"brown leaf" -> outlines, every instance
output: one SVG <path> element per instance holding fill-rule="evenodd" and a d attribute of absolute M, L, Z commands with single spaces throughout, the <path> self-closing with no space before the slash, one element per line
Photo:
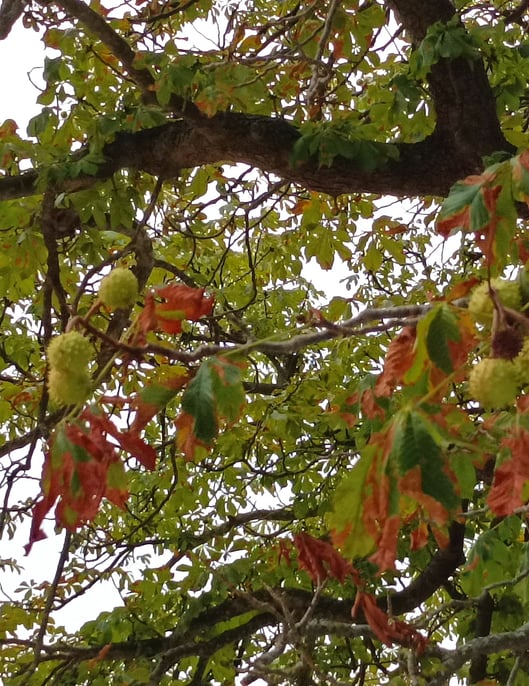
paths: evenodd
<path fill-rule="evenodd" d="M 487 499 L 488 505 L 497 516 L 508 516 L 517 508 L 524 504 L 523 494 L 526 485 L 529 481 L 529 432 L 522 428 L 515 428 L 511 437 L 505 438 L 502 442 L 502 446 L 509 448 L 512 457 L 504 461 L 495 470 L 493 483 Z"/>
<path fill-rule="evenodd" d="M 367 622 L 379 640 L 390 647 L 395 643 L 415 650 L 418 655 L 422 654 L 427 646 L 429 640 L 407 623 L 389 616 L 378 606 L 375 597 L 370 594 L 358 591 L 353 610 L 353 617 L 357 616 L 360 610 L 363 612 Z"/>
<path fill-rule="evenodd" d="M 415 329 L 411 327 L 405 327 L 390 343 L 386 354 L 383 371 L 376 383 L 375 390 L 375 394 L 380 396 L 389 397 L 392 393 L 397 385 L 402 382 L 404 376 L 413 364 L 415 353 L 414 348 L 416 337 Z"/>
<path fill-rule="evenodd" d="M 320 584 L 331 576 L 343 583 L 349 575 L 358 582 L 357 574 L 352 564 L 343 558 L 333 546 L 329 543 L 320 539 L 315 538 L 306 533 L 302 532 L 294 536 L 294 543 L 298 553 L 298 559 L 299 567 L 306 570 L 314 582 Z"/>

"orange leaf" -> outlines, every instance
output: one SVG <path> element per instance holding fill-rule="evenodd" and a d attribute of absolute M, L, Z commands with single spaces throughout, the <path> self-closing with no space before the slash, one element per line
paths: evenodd
<path fill-rule="evenodd" d="M 157 294 L 167 301 L 156 306 L 156 315 L 159 328 L 167 333 L 180 333 L 182 329 L 181 320 L 196 321 L 202 317 L 211 314 L 214 303 L 214 298 L 204 296 L 205 288 L 194 288 L 179 284 L 172 284 L 157 290 Z"/>
<path fill-rule="evenodd" d="M 428 643 L 428 639 L 421 634 L 412 626 L 400 620 L 388 616 L 377 604 L 373 595 L 358 591 L 353 610 L 353 617 L 358 615 L 360 609 L 363 613 L 367 622 L 379 640 L 391 647 L 393 643 L 414 649 L 419 655 L 423 653 Z"/>
<path fill-rule="evenodd" d="M 194 431 L 195 419 L 190 413 L 182 412 L 175 421 L 175 426 L 177 430 L 176 439 L 176 443 L 178 448 L 184 455 L 187 461 L 191 461 L 195 459 L 196 451 L 200 448 L 207 452 L 208 448 L 204 443 L 197 439 Z"/>
<path fill-rule="evenodd" d="M 400 477 L 398 488 L 400 493 L 409 497 L 422 506 L 428 514 L 432 521 L 439 525 L 443 525 L 447 523 L 449 514 L 443 505 L 434 498 L 428 495 L 423 491 L 421 467 L 418 465 L 407 471 L 404 475 Z"/>
<path fill-rule="evenodd" d="M 466 297 L 475 286 L 480 283 L 480 279 L 476 277 L 472 277 L 469 279 L 458 283 L 447 291 L 445 298 L 446 302 L 452 302 L 460 298 Z"/>
<path fill-rule="evenodd" d="M 529 480 L 529 432 L 522 428 L 513 429 L 513 435 L 503 440 L 501 445 L 510 449 L 511 458 L 504 461 L 495 471 L 493 483 L 487 499 L 488 505 L 497 516 L 508 516 L 517 508 L 524 504 L 523 492 Z"/>
<path fill-rule="evenodd" d="M 146 345 L 147 333 L 156 329 L 157 323 L 155 302 L 153 293 L 149 292 L 146 296 L 144 306 L 138 320 L 138 329 L 133 337 L 132 344 L 137 346 Z"/>
<path fill-rule="evenodd" d="M 415 353 L 414 348 L 416 337 L 415 329 L 411 327 L 405 327 L 390 343 L 386 354 L 383 371 L 379 377 L 376 384 L 375 391 L 376 395 L 387 397 L 391 395 L 396 386 L 401 382 L 405 374 L 413 364 Z"/>
<path fill-rule="evenodd" d="M 377 551 L 369 557 L 370 561 L 377 565 L 380 571 L 384 571 L 390 569 L 394 569 L 397 552 L 398 537 L 401 521 L 400 516 L 394 515 L 387 518 L 384 522 L 381 534 L 377 542 Z"/>
<path fill-rule="evenodd" d="M 89 668 L 92 668 L 96 666 L 98 662 L 100 662 L 105 659 L 113 644 L 109 643 L 104 645 L 95 657 L 86 662 Z"/>
<path fill-rule="evenodd" d="M 302 532 L 294 536 L 294 543 L 298 552 L 298 559 L 299 567 L 306 570 L 315 583 L 320 584 L 329 577 L 333 577 L 343 583 L 348 576 L 352 576 L 358 584 L 358 576 L 352 564 L 344 559 L 335 549 L 330 543 L 313 537 L 306 533 Z"/>
<path fill-rule="evenodd" d="M 429 537 L 429 533 L 427 524 L 424 520 L 419 522 L 418 526 L 411 532 L 410 539 L 410 548 L 412 551 L 421 549 L 425 546 L 427 542 Z"/>

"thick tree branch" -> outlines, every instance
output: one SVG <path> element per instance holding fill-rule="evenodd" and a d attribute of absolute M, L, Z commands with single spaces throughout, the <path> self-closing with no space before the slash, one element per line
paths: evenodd
<path fill-rule="evenodd" d="M 292 162 L 293 147 L 300 134 L 292 124 L 278 118 L 232 113 L 220 113 L 211 118 L 197 121 L 181 120 L 134 133 L 122 133 L 103 150 L 107 162 L 100 166 L 97 176 L 86 176 L 64 182 L 62 190 L 74 192 L 92 185 L 99 179 L 110 178 L 115 171 L 125 168 L 140 170 L 165 179 L 178 176 L 181 169 L 217 163 L 244 163 L 309 189 L 337 196 L 341 194 L 364 192 L 400 196 L 445 195 L 456 180 L 481 170 L 481 156 L 502 149 L 514 154 L 515 150 L 504 141 L 482 139 L 478 150 L 469 157 L 464 150 L 459 150 L 447 144 L 445 137 L 436 134 L 417 144 L 398 144 L 399 159 L 388 163 L 375 172 L 366 172 L 353 160 L 337 157 L 330 166 L 320 166 L 317 159 L 297 165 Z M 28 172 L 18 177 L 0 177 L 0 200 L 8 200 L 34 194 L 37 172 Z"/>
<path fill-rule="evenodd" d="M 3 0 L 0 9 L 0 40 L 6 39 L 14 25 L 23 12 L 25 4 L 24 0 Z"/>
<path fill-rule="evenodd" d="M 518 629 L 502 633 L 476 638 L 452 650 L 444 649 L 437 649 L 443 663 L 435 678 L 428 682 L 427 686 L 443 686 L 447 683 L 447 679 L 452 675 L 463 665 L 470 660 L 482 655 L 491 655 L 506 650 L 510 653 L 526 653 L 529 637 L 529 623 L 525 623 Z"/>
<path fill-rule="evenodd" d="M 437 63 L 433 64 L 427 79 L 429 89 L 436 114 L 436 131 L 443 139 L 451 154 L 462 155 L 479 162 L 480 158 L 495 150 L 504 150 L 505 142 L 497 117 L 495 101 L 482 61 L 459 58 L 453 60 L 441 58 Z M 446 23 L 455 16 L 455 8 L 449 0 L 393 0 L 389 4 L 394 9 L 406 32 L 416 46 L 425 38 L 428 28 L 437 22 Z"/>

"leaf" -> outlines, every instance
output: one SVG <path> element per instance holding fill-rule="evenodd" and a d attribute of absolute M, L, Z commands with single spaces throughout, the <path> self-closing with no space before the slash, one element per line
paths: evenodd
<path fill-rule="evenodd" d="M 155 468 L 156 460 L 156 451 L 140 437 L 138 431 L 132 428 L 127 431 L 120 431 L 103 413 L 95 414 L 89 409 L 84 409 L 81 415 L 81 419 L 88 422 L 92 436 L 98 437 L 103 450 L 113 445 L 108 441 L 107 434 L 115 439 L 121 448 L 135 458 L 144 466 L 151 471 Z"/>
<path fill-rule="evenodd" d="M 241 370 L 246 365 L 234 363 L 220 356 L 211 359 L 211 364 L 213 391 L 218 415 L 230 422 L 235 421 L 240 415 L 245 402 L 245 394 L 241 378 Z"/>
<path fill-rule="evenodd" d="M 376 545 L 376 552 L 369 557 L 370 561 L 378 567 L 380 571 L 383 571 L 395 568 L 395 562 L 397 555 L 398 536 L 401 524 L 401 517 L 396 514 L 385 517 Z"/>
<path fill-rule="evenodd" d="M 374 449 L 368 447 L 347 475 L 342 478 L 334 493 L 332 512 L 327 515 L 327 524 L 331 530 L 333 541 L 343 552 L 350 559 L 367 555 L 373 550 L 375 541 L 367 532 L 363 519 L 364 501 L 367 477 L 370 470 L 373 457 Z"/>
<path fill-rule="evenodd" d="M 415 351 L 416 331 L 411 327 L 405 327 L 390 343 L 385 358 L 383 371 L 376 383 L 376 395 L 389 396 L 398 384 L 403 381 L 404 376 L 412 365 L 415 357 Z"/>
<path fill-rule="evenodd" d="M 392 450 L 392 454 L 396 460 L 401 477 L 399 481 L 399 487 L 400 491 L 407 494 L 419 503 L 425 508 L 436 523 L 443 524 L 447 521 L 448 511 L 456 508 L 459 504 L 459 499 L 455 491 L 454 484 L 445 471 L 445 463 L 440 449 L 432 434 L 432 429 L 422 415 L 416 412 L 405 412 L 395 423 L 394 440 Z"/>
<path fill-rule="evenodd" d="M 199 368 L 197 373 L 188 386 L 182 400 L 182 408 L 189 415 L 193 417 L 193 432 L 197 439 L 206 444 L 210 444 L 216 436 L 218 429 L 216 407 L 214 395 L 214 385 L 212 368 L 209 360 L 205 360 Z"/>
<path fill-rule="evenodd" d="M 445 239 L 456 230 L 471 231 L 475 232 L 481 231 L 487 227 L 492 220 L 490 202 L 492 197 L 486 193 L 496 176 L 490 173 L 477 176 L 469 176 L 464 180 L 454 184 L 442 206 L 437 221 L 437 230 Z M 497 195 L 501 189 L 497 189 Z"/>
<path fill-rule="evenodd" d="M 103 496 L 122 509 L 128 497 L 128 493 L 124 471 L 117 455 L 115 447 L 106 441 L 103 434 L 95 428 L 88 434 L 76 422 L 59 426 L 51 438 L 45 457 L 42 479 L 43 496 L 34 506 L 29 541 L 25 548 L 27 555 L 35 541 L 45 538 L 41 525 L 45 516 L 57 502 L 55 513 L 58 524 L 70 530 L 74 530 L 85 523 L 93 520 L 96 515 Z"/>
<path fill-rule="evenodd" d="M 313 537 L 306 533 L 302 532 L 294 535 L 294 544 L 298 552 L 298 559 L 299 567 L 306 570 L 315 584 L 320 584 L 330 577 L 335 578 L 343 584 L 349 575 L 358 583 L 358 575 L 351 563 L 345 560 L 333 547 L 330 543 Z"/>
<path fill-rule="evenodd" d="M 224 420 L 231 422 L 235 421 L 239 416 L 245 401 L 245 396 L 241 378 L 241 366 L 218 356 L 205 361 L 200 366 L 195 376 L 189 384 L 182 399 L 183 412 L 193 418 L 192 432 L 197 442 L 210 447 L 218 432 L 219 421 Z M 190 428 L 188 419 L 180 425 L 187 432 Z M 186 432 L 185 444 L 189 447 L 191 444 Z M 188 449 L 185 455 L 189 455 Z"/>
<path fill-rule="evenodd" d="M 523 151 L 520 155 L 513 157 L 511 161 L 514 197 L 518 200 L 529 204 L 529 149 Z"/>
<path fill-rule="evenodd" d="M 402 646 L 413 648 L 418 655 L 422 654 L 428 645 L 428 639 L 410 625 L 393 617 L 389 617 L 377 604 L 376 599 L 370 594 L 358 590 L 352 613 L 353 617 L 357 617 L 362 614 L 378 639 L 390 647 L 395 643 Z"/>
<path fill-rule="evenodd" d="M 175 426 L 177 431 L 176 438 L 176 443 L 177 447 L 184 455 L 187 461 L 197 460 L 197 454 L 206 453 L 210 446 L 204 443 L 198 439 L 194 431 L 195 421 L 194 417 L 186 412 L 182 412 L 175 421 Z"/>
<path fill-rule="evenodd" d="M 446 304 L 441 304 L 432 310 L 425 319 L 428 323 L 426 339 L 426 346 L 429 356 L 433 363 L 447 375 L 453 371 L 453 365 L 450 352 L 449 342 L 458 342 L 462 339 L 459 331 L 457 318 L 453 311 Z"/>
<path fill-rule="evenodd" d="M 182 332 L 182 320 L 198 321 L 201 317 L 211 315 L 214 304 L 214 298 L 204 296 L 205 288 L 194 288 L 184 285 L 173 284 L 157 289 L 157 294 L 167 301 L 156 305 L 155 314 L 157 325 L 162 331 L 173 334 Z"/>
<path fill-rule="evenodd" d="M 456 230 L 475 233 L 475 242 L 482 252 L 489 266 L 496 265 L 497 271 L 501 271 L 512 248 L 517 216 L 512 189 L 512 177 L 510 163 L 508 161 L 490 166 L 480 176 L 470 176 L 454 185 L 443 204 L 437 220 L 437 229 L 445 239 Z"/>
<path fill-rule="evenodd" d="M 493 512 L 498 516 L 507 516 L 513 513 L 515 509 L 522 506 L 527 500 L 528 493 L 527 488 L 529 480 L 529 432 L 523 428 L 514 428 L 511 435 L 502 441 L 502 446 L 510 451 L 511 457 L 504 460 L 495 470 L 493 483 L 487 498 L 487 503 Z"/>

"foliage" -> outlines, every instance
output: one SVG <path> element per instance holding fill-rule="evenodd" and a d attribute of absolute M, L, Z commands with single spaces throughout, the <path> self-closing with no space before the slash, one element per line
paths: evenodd
<path fill-rule="evenodd" d="M 527 682 L 529 539 L 529 404 L 527 388 L 529 242 L 526 232 L 529 202 L 527 3 L 426 0 L 306 3 L 289 0 L 87 3 L 82 0 L 22 3 L 4 1 L 0 9 L 0 38 L 6 40 L 15 21 L 42 32 L 44 85 L 25 133 L 12 118 L 0 124 L 0 421 L 2 557 L 0 677 L 6 685 L 131 684 L 378 684 L 432 686 L 449 682 L 522 685 Z M 53 578 L 34 582 L 24 568 L 61 540 Z M 75 610 L 84 595 L 91 603 L 78 628 L 61 624 L 63 608 Z M 110 607 L 105 589 L 111 584 L 121 598 Z M 501 387 L 500 369 L 509 369 L 509 389 Z"/>

